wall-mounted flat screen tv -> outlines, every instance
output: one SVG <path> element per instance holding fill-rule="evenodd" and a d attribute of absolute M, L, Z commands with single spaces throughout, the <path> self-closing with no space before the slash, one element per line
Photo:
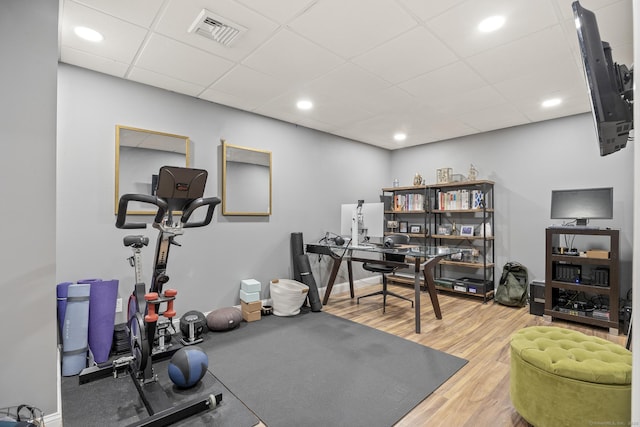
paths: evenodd
<path fill-rule="evenodd" d="M 615 63 L 612 58 L 612 50 L 608 42 L 601 40 L 595 14 L 581 6 L 577 0 L 572 5 L 583 64 L 596 131 L 599 141 L 600 156 L 605 156 L 620 150 L 626 146 L 630 132 L 633 128 L 633 70 L 629 70 L 627 66 Z"/>

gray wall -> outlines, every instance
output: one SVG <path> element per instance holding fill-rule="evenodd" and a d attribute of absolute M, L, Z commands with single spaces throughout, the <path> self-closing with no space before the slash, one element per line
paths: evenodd
<path fill-rule="evenodd" d="M 396 176 L 402 185 L 410 185 L 416 172 L 421 173 L 428 184 L 435 182 L 435 169 L 452 166 L 454 172 L 467 175 L 471 162 L 479 169 L 479 178 L 495 180 L 495 234 L 497 274 L 504 262 L 516 260 L 528 266 L 531 279 L 544 279 L 544 228 L 556 222 L 549 218 L 551 189 L 614 186 L 614 220 L 593 221 L 595 225 L 621 229 L 621 293 L 624 297 L 631 283 L 631 261 L 633 144 L 616 154 L 600 158 L 590 113 L 390 152 L 318 132 L 63 64 L 59 68 L 59 111 L 60 121 L 58 189 L 58 281 L 76 280 L 87 277 L 117 278 L 121 280 L 120 295 L 126 298 L 133 273 L 124 260 L 130 253 L 121 244 L 122 237 L 130 232 L 113 228 L 114 128 L 119 124 L 185 135 L 192 139 L 193 165 L 209 170 L 208 195 L 220 195 L 221 137 L 230 143 L 273 151 L 273 215 L 269 217 L 225 217 L 217 213 L 215 223 L 205 229 L 188 230 L 182 238 L 183 248 L 173 248 L 169 265 L 170 284 L 179 289 L 179 310 L 206 310 L 238 303 L 239 280 L 253 277 L 263 283 L 263 298 L 268 296 L 265 286 L 275 277 L 290 277 L 289 233 L 302 231 L 306 241 L 316 240 L 326 231 L 339 231 L 340 205 L 358 200 L 377 201 L 381 186 L 389 186 Z M 328 260 L 311 260 L 320 285 L 326 283 Z M 142 255 L 148 275 L 154 250 L 150 248 Z M 154 242 L 155 229 L 146 232 Z M 359 269 L 355 278 L 367 276 Z M 337 281 L 347 280 L 342 271 Z M 352 164 L 361 165 L 355 172 Z"/>
<path fill-rule="evenodd" d="M 59 65 L 58 209 L 57 282 L 72 281 L 90 277 L 120 279 L 120 295 L 125 298 L 132 290 L 133 271 L 125 261 L 131 251 L 122 245 L 122 237 L 139 231 L 115 229 L 113 211 L 115 160 L 115 125 L 118 124 L 189 136 L 192 149 L 192 166 L 209 170 L 206 196 L 221 195 L 221 137 L 231 144 L 272 151 L 273 171 L 273 214 L 268 217 L 224 217 L 219 207 L 213 224 L 206 228 L 186 230 L 185 235 L 177 239 L 184 247 L 172 247 L 168 266 L 169 286 L 179 291 L 176 307 L 178 315 L 192 309 L 206 311 L 238 303 L 240 279 L 255 278 L 263 284 L 263 298 L 269 294 L 265 289 L 271 278 L 290 278 L 290 232 L 302 232 L 306 241 L 316 241 L 326 230 L 340 230 L 340 203 L 352 203 L 360 199 L 378 201 L 379 188 L 388 183 L 389 151 L 181 95 L 115 78 L 64 64 Z M 154 248 L 151 243 L 143 253 L 143 274 L 150 277 Z M 149 228 L 144 233 L 155 243 L 156 230 Z M 359 165 L 358 172 L 352 172 L 353 164 Z"/>
<path fill-rule="evenodd" d="M 56 214 L 55 183 L 57 38 L 58 32 L 58 2 L 49 0 L 7 0 L 0 2 L 0 51 L 2 58 L 0 69 L 0 127 L 2 131 L 2 155 L 0 159 L 2 237 L 3 241 L 0 282 L 3 315 L 1 364 L 0 369 L 0 407 L 30 403 L 49 413 L 57 411 L 56 388 L 56 332 L 55 273 L 56 265 L 55 246 Z"/>
<path fill-rule="evenodd" d="M 392 152 L 391 161 L 392 174 L 399 177 L 401 185 L 409 185 L 417 171 L 430 183 L 436 182 L 435 169 L 450 166 L 454 173 L 467 175 L 472 162 L 479 170 L 478 179 L 495 180 L 495 221 L 496 267 L 498 276 L 505 261 L 519 261 L 529 268 L 530 279 L 544 280 L 545 228 L 562 220 L 550 220 L 551 189 L 614 187 L 614 220 L 592 220 L 591 225 L 620 229 L 621 273 L 622 297 L 631 286 L 631 273 L 633 218 L 633 142 L 624 150 L 605 157 L 600 157 L 591 114 L 583 114 L 574 116 L 414 147 Z"/>

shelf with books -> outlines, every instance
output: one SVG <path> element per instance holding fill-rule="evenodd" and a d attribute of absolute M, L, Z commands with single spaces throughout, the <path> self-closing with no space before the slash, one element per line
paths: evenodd
<path fill-rule="evenodd" d="M 432 186 L 434 204 L 431 213 L 431 219 L 435 233 L 432 237 L 435 245 L 442 246 L 452 246 L 469 249 L 465 254 L 465 258 L 458 260 L 444 260 L 440 262 L 435 273 L 435 278 L 446 284 L 448 280 L 460 280 L 461 275 L 465 279 L 477 281 L 483 285 L 479 287 L 468 287 L 475 296 L 482 296 L 484 302 L 493 297 L 495 274 L 495 249 L 493 232 L 494 228 L 494 182 L 483 180 L 479 181 L 449 183 Z M 461 292 L 463 285 L 458 284 L 453 290 Z M 466 276 L 471 272 L 471 277 Z M 445 287 L 446 291 L 451 290 Z"/>
<path fill-rule="evenodd" d="M 382 188 L 383 197 L 386 201 L 385 218 L 386 222 L 385 235 L 401 231 L 407 233 L 415 243 L 439 246 L 451 246 L 467 248 L 475 255 L 469 259 L 441 261 L 435 271 L 435 278 L 455 277 L 447 280 L 479 280 L 483 286 L 469 286 L 468 294 L 478 297 L 482 297 L 485 302 L 493 296 L 495 268 L 494 261 L 494 207 L 493 194 L 494 182 L 485 180 L 459 182 L 428 185 Z M 439 290 L 460 293 L 463 286 L 459 284 L 456 289 L 445 286 L 437 286 Z M 403 283 L 408 280 L 397 275 L 391 275 L 388 280 Z M 420 224 L 420 233 L 410 233 L 411 227 Z"/>

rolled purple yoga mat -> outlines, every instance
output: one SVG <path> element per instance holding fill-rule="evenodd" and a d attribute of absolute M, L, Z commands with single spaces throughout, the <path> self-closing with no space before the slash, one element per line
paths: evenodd
<path fill-rule="evenodd" d="M 119 280 L 84 279 L 77 283 L 87 283 L 91 285 L 90 291 L 89 308 L 89 324 L 88 337 L 89 347 L 96 363 L 103 363 L 108 361 L 113 339 L 116 303 L 117 297 Z"/>

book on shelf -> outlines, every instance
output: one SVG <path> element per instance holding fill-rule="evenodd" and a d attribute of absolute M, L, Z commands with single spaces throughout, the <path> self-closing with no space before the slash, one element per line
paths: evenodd
<path fill-rule="evenodd" d="M 403 193 L 394 195 L 394 202 L 393 200 L 394 211 L 419 211 L 424 210 L 424 194 L 420 193 Z"/>
<path fill-rule="evenodd" d="M 483 191 L 479 190 L 472 190 L 472 209 L 482 209 L 484 206 L 484 195 Z"/>
<path fill-rule="evenodd" d="M 466 189 L 458 189 L 460 190 L 440 191 L 436 192 L 436 210 L 457 210 L 478 209 L 476 198 L 481 201 L 483 200 L 483 195 L 481 190 L 474 190 L 471 192 Z"/>

